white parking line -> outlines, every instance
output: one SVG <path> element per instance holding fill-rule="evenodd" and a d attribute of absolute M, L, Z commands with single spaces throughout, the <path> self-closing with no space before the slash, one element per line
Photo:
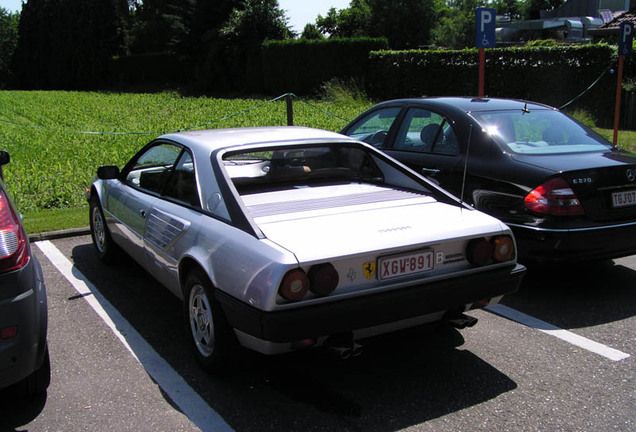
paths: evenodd
<path fill-rule="evenodd" d="M 631 356 L 620 351 L 565 330 L 501 304 L 486 307 L 486 310 L 543 332 L 568 342 L 579 347 L 600 355 L 614 361 L 620 361 Z"/>
<path fill-rule="evenodd" d="M 149 374 L 169 396 L 172 400 L 193 423 L 203 431 L 233 431 L 230 427 L 183 379 L 143 338 L 80 271 L 49 241 L 34 242 L 57 269 L 73 286 L 110 328 L 121 342 L 144 367 Z"/>

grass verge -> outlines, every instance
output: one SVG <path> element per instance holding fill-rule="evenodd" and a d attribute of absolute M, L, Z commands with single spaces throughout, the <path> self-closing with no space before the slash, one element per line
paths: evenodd
<path fill-rule="evenodd" d="M 87 227 L 89 223 L 88 207 L 82 207 L 78 208 L 58 209 L 43 210 L 23 213 L 23 224 L 28 234 L 55 231 L 73 228 L 78 228 Z"/>

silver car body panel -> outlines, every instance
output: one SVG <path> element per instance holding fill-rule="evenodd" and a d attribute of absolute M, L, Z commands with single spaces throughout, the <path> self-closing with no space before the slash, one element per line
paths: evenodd
<path fill-rule="evenodd" d="M 471 209 L 443 191 L 455 204 L 442 203 L 432 196 L 381 185 L 354 182 L 314 187 L 299 187 L 282 190 L 240 195 L 231 179 L 233 175 L 222 163 L 222 154 L 238 149 L 294 145 L 336 143 L 365 147 L 381 158 L 386 158 L 370 146 L 338 134 L 306 128 L 277 127 L 191 132 L 164 135 L 154 141 L 175 143 L 190 150 L 194 163 L 201 209 L 141 190 L 121 179 L 94 180 L 93 191 L 99 196 L 113 239 L 163 285 L 182 300 L 183 269 L 195 264 L 204 270 L 215 288 L 251 310 L 266 314 L 299 311 L 306 307 L 329 305 L 378 293 L 390 292 L 445 280 L 487 273 L 497 269 L 513 268 L 516 275 L 522 274 L 515 261 L 476 267 L 468 263 L 464 252 L 470 239 L 512 234 L 507 226 L 495 218 Z M 329 262 L 337 269 L 340 282 L 335 292 L 328 296 L 309 295 L 300 302 L 287 302 L 278 295 L 279 282 L 290 269 L 300 268 L 307 272 L 312 265 Z M 433 250 L 435 263 L 431 271 L 382 280 L 367 269 L 380 258 L 422 250 Z M 276 343 L 236 330 L 239 340 L 259 351 L 277 350 Z M 404 323 L 438 321 L 444 310 L 407 319 Z M 232 220 L 232 206 L 239 209 L 250 229 L 237 227 Z M 410 171 L 412 185 L 416 185 L 421 176 Z M 385 323 L 377 329 L 392 328 Z M 398 167 L 409 170 L 401 164 L 395 163 Z"/>

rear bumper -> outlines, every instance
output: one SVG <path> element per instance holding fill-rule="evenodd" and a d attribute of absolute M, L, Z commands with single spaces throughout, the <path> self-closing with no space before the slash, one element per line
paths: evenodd
<path fill-rule="evenodd" d="M 17 334 L 13 337 L 0 340 L 0 388 L 4 388 L 16 383 L 27 377 L 39 368 L 43 362 L 46 349 L 47 317 L 47 306 L 46 293 L 41 268 L 32 254 L 29 263 L 20 270 L 4 275 L 0 278 L 0 286 L 19 286 L 19 294 L 9 298 L 0 299 L 0 329 L 17 327 Z"/>
<path fill-rule="evenodd" d="M 543 264 L 611 259 L 636 254 L 636 222 L 601 227 L 574 229 L 550 229 L 511 225 L 517 243 L 520 262 Z"/>
<path fill-rule="evenodd" d="M 464 310 L 465 306 L 479 301 L 492 299 L 515 292 L 519 287 L 526 270 L 522 265 L 518 265 L 475 274 L 467 277 L 450 279 L 432 283 L 338 301 L 277 312 L 265 312 L 248 305 L 218 290 L 215 295 L 222 307 L 230 325 L 240 332 L 258 340 L 276 343 L 285 343 L 347 332 L 394 323 L 450 310 Z M 441 318 L 443 313 L 436 315 Z"/>

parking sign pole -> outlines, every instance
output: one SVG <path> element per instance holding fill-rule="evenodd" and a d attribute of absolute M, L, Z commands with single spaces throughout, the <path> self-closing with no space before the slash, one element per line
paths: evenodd
<path fill-rule="evenodd" d="M 478 49 L 479 55 L 479 70 L 478 91 L 478 95 L 481 99 L 485 94 L 485 48 L 491 48 L 495 46 L 495 36 L 496 14 L 495 9 L 478 7 L 475 11 L 475 24 L 476 29 L 475 36 L 475 44 Z"/>
<path fill-rule="evenodd" d="M 484 89 L 485 83 L 485 48 L 479 48 L 479 74 L 478 97 L 483 98 L 485 93 Z"/>
<path fill-rule="evenodd" d="M 618 145 L 617 144 L 618 134 L 620 111 L 621 98 L 622 88 L 623 66 L 624 60 L 624 56 L 620 54 L 618 64 L 618 73 L 616 94 L 615 117 L 614 121 L 613 142 L 614 146 Z"/>

